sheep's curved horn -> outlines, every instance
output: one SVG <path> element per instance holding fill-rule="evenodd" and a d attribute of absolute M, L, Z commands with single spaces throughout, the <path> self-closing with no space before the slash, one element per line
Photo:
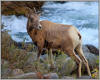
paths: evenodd
<path fill-rule="evenodd" d="M 33 12 L 31 8 L 27 7 L 26 8 L 29 12 Z"/>
<path fill-rule="evenodd" d="M 25 7 L 27 11 L 25 14 L 28 18 L 29 16 L 29 14 L 33 13 L 32 9 L 28 7 Z"/>

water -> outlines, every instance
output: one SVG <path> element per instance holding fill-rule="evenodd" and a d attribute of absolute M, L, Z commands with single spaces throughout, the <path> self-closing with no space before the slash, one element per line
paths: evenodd
<path fill-rule="evenodd" d="M 91 44 L 97 47 L 98 47 L 98 3 L 96 2 L 67 2 L 63 4 L 59 3 L 50 2 L 46 2 L 43 6 L 42 9 L 43 11 L 41 17 L 40 15 L 40 20 L 47 20 L 58 23 L 65 24 L 70 24 L 76 26 L 79 30 L 83 38 L 83 44 Z M 18 41 L 23 41 L 23 37 L 24 38 L 26 37 L 28 42 L 32 41 L 30 37 L 28 35 L 26 30 L 27 18 L 23 16 L 16 17 L 15 15 L 9 16 L 4 16 L 3 14 L 2 19 L 2 23 L 6 26 L 8 26 L 4 28 L 12 31 L 8 33 L 12 36 L 13 40 L 17 41 L 20 42 Z"/>

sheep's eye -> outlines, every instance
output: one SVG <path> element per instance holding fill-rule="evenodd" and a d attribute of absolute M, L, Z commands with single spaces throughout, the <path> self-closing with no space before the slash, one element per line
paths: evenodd
<path fill-rule="evenodd" d="M 33 20 L 31 17 L 30 19 L 31 23 Z"/>

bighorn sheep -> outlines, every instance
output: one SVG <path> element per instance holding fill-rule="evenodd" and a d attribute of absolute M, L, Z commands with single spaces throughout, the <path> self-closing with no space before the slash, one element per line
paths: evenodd
<path fill-rule="evenodd" d="M 90 70 L 89 67 L 88 62 L 85 57 L 82 49 L 82 38 L 79 32 L 74 26 L 70 25 L 58 24 L 51 22 L 47 20 L 39 21 L 39 15 L 37 13 L 33 13 L 30 9 L 29 11 L 30 11 L 27 17 L 28 17 L 27 27 L 27 31 L 31 38 L 32 38 L 33 42 L 35 42 L 37 44 L 39 52 L 38 54 L 38 58 L 39 58 L 42 51 L 45 46 L 48 49 L 59 49 L 63 51 L 68 55 L 75 60 L 78 65 L 78 69 L 79 77 L 81 77 L 81 70 L 82 62 L 84 63 L 87 69 L 89 76 L 91 76 Z M 75 53 L 75 49 L 76 51 L 79 56 L 79 58 Z"/>

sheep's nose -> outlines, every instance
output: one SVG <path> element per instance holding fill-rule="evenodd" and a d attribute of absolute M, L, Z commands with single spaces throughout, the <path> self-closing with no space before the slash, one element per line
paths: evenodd
<path fill-rule="evenodd" d="M 39 29 L 42 29 L 42 27 L 43 26 L 39 25 Z"/>
<path fill-rule="evenodd" d="M 42 29 L 42 27 L 40 26 L 38 26 L 38 29 Z"/>

